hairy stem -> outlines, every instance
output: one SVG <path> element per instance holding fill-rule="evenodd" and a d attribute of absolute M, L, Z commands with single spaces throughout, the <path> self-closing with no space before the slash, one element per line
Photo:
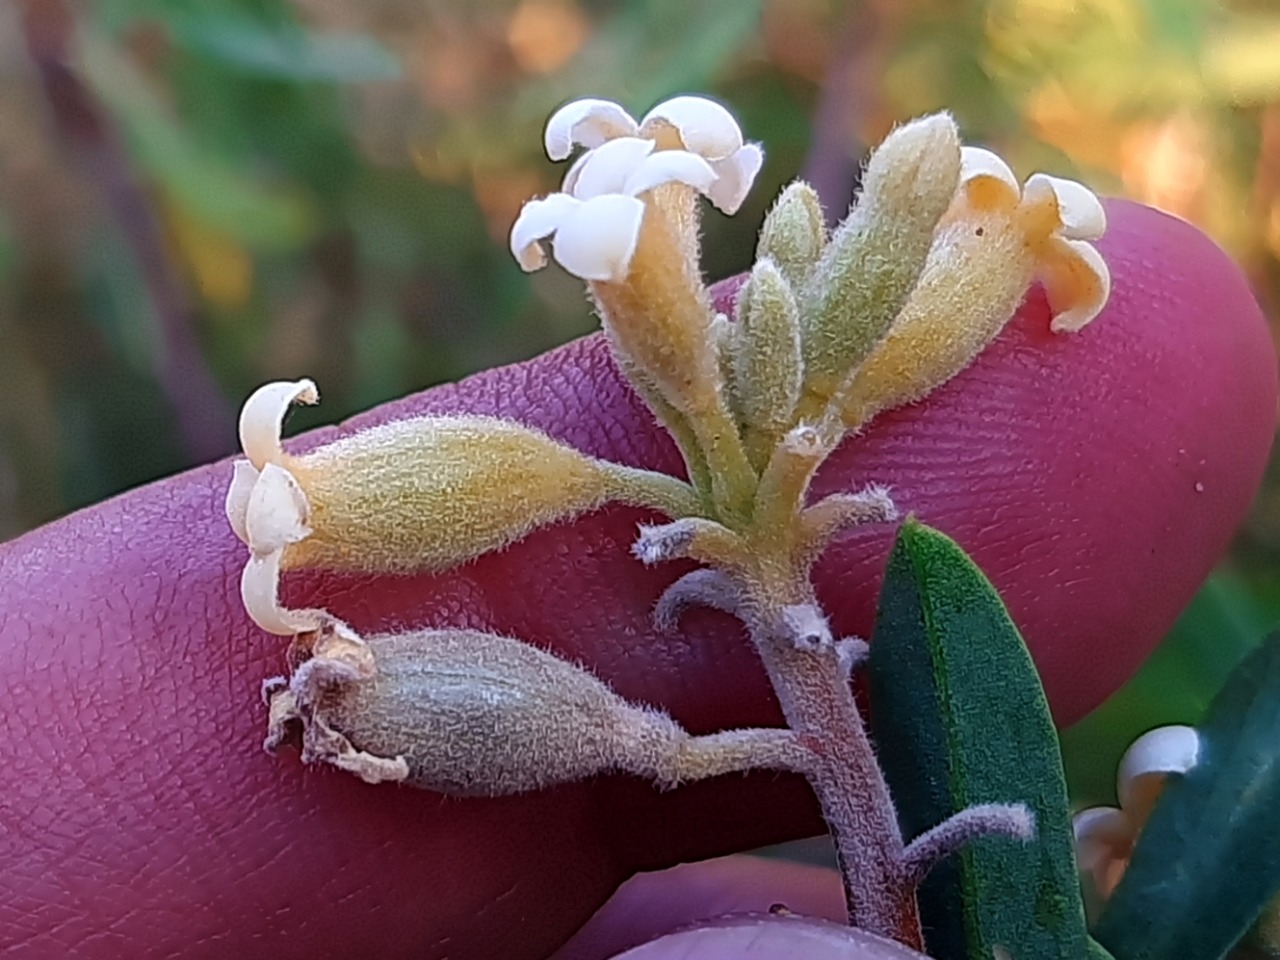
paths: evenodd
<path fill-rule="evenodd" d="M 813 755 L 801 738 L 789 729 L 749 728 L 732 730 L 701 736 L 692 736 L 673 723 L 664 737 L 638 738 L 633 745 L 636 752 L 622 760 L 619 765 L 628 772 L 652 779 L 662 788 L 669 789 L 686 782 L 692 782 L 729 773 L 765 769 L 805 773 L 812 767 Z"/>
<path fill-rule="evenodd" d="M 696 516 L 703 511 L 703 502 L 696 489 L 689 484 L 667 474 L 608 463 L 607 468 L 614 481 L 614 499 L 635 506 L 650 507 L 674 519 Z"/>
<path fill-rule="evenodd" d="M 690 418 L 711 473 L 715 501 L 727 515 L 719 518 L 728 522 L 744 520 L 750 516 L 758 479 L 749 461 L 735 422 L 722 402 L 712 409 Z"/>
<path fill-rule="evenodd" d="M 899 941 L 915 949 L 924 948 L 914 886 L 903 868 L 904 845 L 889 791 L 849 686 L 834 643 L 815 649 L 800 649 L 790 635 L 784 619 L 766 615 L 750 630 L 790 727 L 812 745 L 816 755 L 810 781 L 832 832 L 843 877 L 851 925 Z"/>

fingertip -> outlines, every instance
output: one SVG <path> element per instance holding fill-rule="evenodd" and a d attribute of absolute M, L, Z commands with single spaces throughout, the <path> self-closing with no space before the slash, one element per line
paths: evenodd
<path fill-rule="evenodd" d="M 703 923 L 714 918 L 747 913 L 766 914 L 776 906 L 783 906 L 791 914 L 842 922 L 845 913 L 844 898 L 839 876 L 834 870 L 811 865 L 752 856 L 730 856 L 633 876 L 555 955 L 553 960 L 602 960 L 695 923 Z"/>

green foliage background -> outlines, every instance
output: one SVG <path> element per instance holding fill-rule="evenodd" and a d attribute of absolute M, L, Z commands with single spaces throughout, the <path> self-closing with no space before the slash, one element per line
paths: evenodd
<path fill-rule="evenodd" d="M 326 403 L 298 421 L 329 422 L 372 404 L 495 364 L 521 359 L 593 329 L 578 283 L 554 270 L 526 277 L 506 252 L 506 233 L 523 199 L 555 188 L 561 172 L 541 154 L 541 125 L 555 105 L 580 94 L 616 98 L 636 112 L 675 92 L 707 91 L 729 103 L 769 158 L 749 206 L 733 219 L 709 215 L 706 271 L 715 278 L 746 266 L 763 209 L 778 187 L 801 172 L 837 195 L 851 186 L 859 157 L 897 121 L 931 109 L 954 110 L 969 140 L 994 145 L 1018 168 L 1079 176 L 1103 192 L 1127 194 L 1201 224 L 1239 259 L 1273 318 L 1280 292 L 1280 4 L 1274 0 L 524 0 L 19 0 L 0 9 L 0 539 L 160 475 L 233 451 L 238 401 L 264 380 L 309 375 L 319 381 Z M 1222 635 L 1235 659 L 1280 607 L 1274 573 L 1280 553 L 1280 485 L 1272 479 L 1227 568 L 1179 628 L 1187 649 L 1166 656 L 1130 708 L 1113 706 L 1107 722 L 1068 741 L 1082 795 L 1105 791 L 1106 759 L 1145 718 L 1186 719 L 1212 695 L 1191 665 Z"/>

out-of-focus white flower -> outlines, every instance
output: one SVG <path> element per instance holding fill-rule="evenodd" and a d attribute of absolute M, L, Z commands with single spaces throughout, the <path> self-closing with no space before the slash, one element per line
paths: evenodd
<path fill-rule="evenodd" d="M 551 159 L 567 160 L 576 144 L 589 148 L 568 170 L 561 192 L 527 202 L 513 226 L 510 239 L 512 254 L 527 272 L 545 266 L 546 257 L 540 241 L 553 237 L 555 259 L 571 273 L 586 280 L 619 282 L 627 276 L 637 246 L 651 191 L 668 184 L 682 184 L 704 195 L 726 213 L 736 212 L 763 162 L 759 146 L 745 143 L 737 123 L 724 107 L 703 97 L 678 97 L 657 106 L 639 124 L 617 104 L 601 100 L 577 100 L 561 108 L 549 119 L 544 140 Z"/>
<path fill-rule="evenodd" d="M 1121 760 L 1117 777 L 1118 807 L 1095 807 L 1081 811 L 1073 819 L 1077 861 L 1081 871 L 1091 873 L 1096 890 L 1106 898 L 1119 882 L 1127 866 L 1134 845 L 1169 776 L 1185 774 L 1197 764 L 1201 745 L 1200 737 L 1194 728 L 1182 725 L 1172 725 L 1153 729 L 1134 741 Z"/>
<path fill-rule="evenodd" d="M 1109 297 L 1111 285 L 1110 272 L 1103 258 L 1089 241 L 1097 240 L 1106 230 L 1106 215 L 1096 195 L 1081 183 L 1044 174 L 1033 174 L 1023 187 L 1004 161 L 989 150 L 967 146 L 962 153 L 961 194 L 965 205 L 980 211 L 999 211 L 1009 214 L 1024 234 L 1036 260 L 1035 273 L 1044 286 L 1053 315 L 1053 331 L 1077 331 L 1099 314 Z"/>

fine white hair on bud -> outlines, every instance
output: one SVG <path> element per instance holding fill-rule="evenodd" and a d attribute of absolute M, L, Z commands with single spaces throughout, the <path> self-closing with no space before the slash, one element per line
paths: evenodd
<path fill-rule="evenodd" d="M 559 657 L 512 638 L 469 630 L 427 630 L 366 638 L 376 669 L 364 675 L 354 673 L 345 661 L 316 656 L 296 668 L 286 687 L 276 683 L 266 692 L 272 703 L 266 744 L 269 750 L 300 739 L 304 761 L 325 761 L 373 782 L 392 780 L 457 796 L 494 796 L 526 792 L 614 771 L 647 777 L 664 788 L 729 772 L 761 768 L 805 770 L 813 755 L 797 735 L 786 729 L 744 729 L 694 738 L 663 713 L 625 701 L 592 673 Z"/>
<path fill-rule="evenodd" d="M 1105 209 L 1091 191 L 1077 182 L 1044 175 L 1032 176 L 1024 190 L 1006 163 L 989 150 L 965 146 L 961 151 L 960 187 L 935 232 L 922 273 L 895 321 L 838 397 L 846 427 L 859 427 L 878 412 L 920 399 L 967 367 L 1012 317 L 1032 281 L 1039 280 L 1049 302 L 1053 332 L 1078 331 L 1099 315 L 1110 295 L 1111 281 L 1108 266 L 1091 242 L 1106 230 Z"/>

